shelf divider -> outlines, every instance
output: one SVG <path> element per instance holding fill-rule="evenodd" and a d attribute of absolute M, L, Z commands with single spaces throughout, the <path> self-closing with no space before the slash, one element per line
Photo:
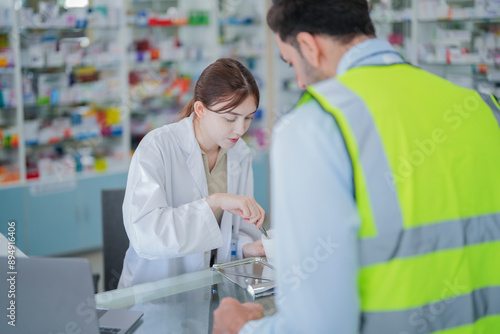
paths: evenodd
<path fill-rule="evenodd" d="M 9 39 L 9 43 L 13 45 L 15 66 L 14 69 L 14 83 L 16 95 L 16 120 L 18 135 L 18 159 L 20 178 L 20 184 L 26 184 L 26 153 L 24 129 L 24 112 L 21 67 L 20 34 L 18 18 L 20 16 L 15 7 L 14 0 L 10 0 L 11 8 L 11 12 L 14 13 L 12 20 L 13 24 Z"/>

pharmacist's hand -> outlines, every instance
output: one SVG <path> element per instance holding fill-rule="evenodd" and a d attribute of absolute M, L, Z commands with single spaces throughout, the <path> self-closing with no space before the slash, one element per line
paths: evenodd
<path fill-rule="evenodd" d="M 219 208 L 242 217 L 244 222 L 251 224 L 255 224 L 258 229 L 264 221 L 265 216 L 265 212 L 260 205 L 256 202 L 254 198 L 245 196 L 223 193 L 217 193 L 209 196 L 206 199 L 208 203 L 214 212 Z"/>
<path fill-rule="evenodd" d="M 265 253 L 264 248 L 262 243 L 262 239 L 259 239 L 255 241 L 250 243 L 245 244 L 242 248 L 243 258 L 265 256 Z"/>
<path fill-rule="evenodd" d="M 219 306 L 214 312 L 214 317 L 213 334 L 237 334 L 245 324 L 250 321 L 259 319 L 263 317 L 263 308 L 260 304 L 247 302 L 247 303 L 242 304 L 234 298 L 224 298 L 221 302 Z"/>

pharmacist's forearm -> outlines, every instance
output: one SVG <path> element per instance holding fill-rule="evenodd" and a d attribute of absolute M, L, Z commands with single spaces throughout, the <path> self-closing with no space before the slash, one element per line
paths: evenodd
<path fill-rule="evenodd" d="M 206 198 L 206 200 L 211 209 L 213 213 L 220 208 L 219 197 L 220 197 L 218 193 L 210 195 Z"/>

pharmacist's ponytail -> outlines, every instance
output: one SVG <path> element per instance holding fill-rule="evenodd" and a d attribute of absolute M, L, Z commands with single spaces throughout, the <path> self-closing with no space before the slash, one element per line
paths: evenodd
<path fill-rule="evenodd" d="M 194 97 L 180 110 L 179 115 L 180 115 L 179 120 L 183 119 L 190 116 L 194 111 Z"/>
<path fill-rule="evenodd" d="M 179 120 L 188 117 L 194 112 L 194 103 L 198 101 L 202 102 L 205 107 L 214 112 L 220 112 L 224 113 L 229 112 L 240 105 L 248 96 L 253 96 L 258 109 L 260 99 L 259 90 L 255 80 L 250 71 L 238 61 L 230 58 L 221 58 L 207 67 L 202 73 L 196 83 L 194 90 L 194 96 L 181 110 L 179 114 Z M 217 110 L 210 109 L 216 104 L 226 102 L 223 106 Z"/>

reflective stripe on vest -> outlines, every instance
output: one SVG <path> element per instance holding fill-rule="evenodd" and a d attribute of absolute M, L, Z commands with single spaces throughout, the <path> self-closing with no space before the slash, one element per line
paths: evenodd
<path fill-rule="evenodd" d="M 353 168 L 355 197 L 362 222 L 360 233 L 361 267 L 359 278 L 362 313 L 362 333 L 413 333 L 467 333 L 482 327 L 500 323 L 500 305 L 496 297 L 500 288 L 500 266 L 492 265 L 500 255 L 500 176 L 500 129 L 490 108 L 476 92 L 458 87 L 442 79 L 408 65 L 393 65 L 382 67 L 361 67 L 350 70 L 336 80 L 328 80 L 309 87 L 303 102 L 312 96 L 327 111 L 333 115 L 344 138 Z M 445 305 L 437 311 L 433 311 L 440 305 Z"/>
<path fill-rule="evenodd" d="M 496 317 L 500 312 L 500 287 L 487 288 L 476 290 L 472 293 L 448 299 L 435 302 L 424 307 L 392 312 L 374 312 L 364 313 L 362 321 L 364 325 L 363 334 L 388 334 L 393 333 L 397 334 L 406 333 L 441 333 L 441 331 L 452 328 L 454 333 L 492 333 L 491 328 L 500 329 L 500 317 Z M 488 325 L 489 330 L 479 330 L 467 325 L 474 324 L 477 319 L 481 319 L 492 316 L 495 320 L 491 323 L 496 326 Z M 458 286 L 454 287 L 455 282 L 450 282 L 450 289 L 458 289 Z"/>
<path fill-rule="evenodd" d="M 492 110 L 497 121 L 500 127 L 500 105 L 499 105 L 497 100 L 496 99 L 493 95 L 490 95 L 480 94 L 483 100 L 489 105 Z"/>

